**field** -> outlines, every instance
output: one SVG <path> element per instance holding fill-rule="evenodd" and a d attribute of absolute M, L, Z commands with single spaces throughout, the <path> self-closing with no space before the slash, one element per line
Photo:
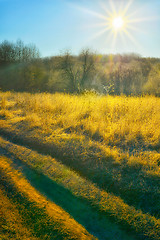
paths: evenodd
<path fill-rule="evenodd" d="M 130 240 L 135 239 L 144 240 L 151 239 L 160 240 L 160 127 L 160 99 L 153 96 L 132 97 L 118 96 L 99 96 L 92 94 L 88 94 L 77 96 L 65 94 L 50 94 L 46 93 L 40 94 L 0 92 L 0 174 L 1 180 L 0 197 L 0 239 L 99 239 Z"/>

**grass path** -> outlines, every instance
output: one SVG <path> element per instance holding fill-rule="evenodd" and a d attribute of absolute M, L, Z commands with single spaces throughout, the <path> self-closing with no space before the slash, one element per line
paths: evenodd
<path fill-rule="evenodd" d="M 0 237 L 7 234 L 9 237 L 9 239 L 19 239 L 19 235 L 20 236 L 25 239 L 65 239 L 81 239 L 85 240 L 90 239 L 96 239 L 93 235 L 89 234 L 84 227 L 77 222 L 67 213 L 60 207 L 52 201 L 47 200 L 45 196 L 43 195 L 32 186 L 23 175 L 21 171 L 18 171 L 13 168 L 11 159 L 3 156 L 0 159 L 1 186 L 2 211 L 2 215 L 4 220 L 2 223 L 2 234 Z M 30 233 L 31 236 L 27 238 L 24 232 Z M 8 206 L 6 206 L 6 198 L 8 202 Z"/>
<path fill-rule="evenodd" d="M 38 190 L 41 194 L 45 196 L 51 201 L 55 203 L 61 207 L 66 211 L 76 220 L 84 226 L 90 232 L 95 233 L 99 239 L 110 239 L 113 237 L 119 239 L 122 234 L 120 230 L 115 231 L 117 226 L 114 224 L 104 216 L 100 216 L 97 212 L 86 203 L 72 195 L 71 192 L 66 189 L 50 179 L 46 176 L 41 173 L 37 172 L 21 161 L 12 157 L 14 169 L 19 170 L 34 188 Z M 3 154 L 10 155 L 4 151 L 3 150 Z M 2 153 L 2 148 L 0 150 Z"/>
<path fill-rule="evenodd" d="M 73 217 L 77 221 L 85 227 L 90 233 L 95 235 L 100 239 L 134 239 L 134 237 L 129 236 L 106 216 L 114 216 L 114 219 L 118 218 L 117 220 L 126 224 L 128 219 L 131 225 L 131 229 L 136 227 L 137 232 L 143 232 L 144 230 L 145 235 L 144 239 L 147 239 L 147 235 L 152 239 L 159 239 L 160 230 L 158 230 L 160 225 L 159 221 L 152 217 L 143 214 L 124 204 L 123 201 L 99 189 L 93 184 L 82 178 L 75 173 L 56 161 L 49 156 L 41 155 L 24 147 L 16 145 L 1 138 L 0 143 L 1 148 L 5 149 L 2 154 L 11 155 L 13 169 L 19 169 L 25 178 L 27 178 L 31 185 L 50 200 L 59 205 Z M 147 231 L 148 225 L 150 229 Z M 97 206 L 100 211 L 97 211 Z M 131 216 L 132 213 L 136 216 Z M 136 239 L 140 238 L 137 235 Z M 142 234 L 140 239 L 143 239 Z M 138 223 L 140 225 L 138 230 Z M 143 221 L 139 220 L 143 218 Z"/>
<path fill-rule="evenodd" d="M 38 133 L 29 132 L 24 129 L 16 129 L 7 126 L 5 127 L 0 127 L 0 134 L 12 142 L 26 146 L 42 154 L 48 154 L 54 158 L 54 157 L 67 166 L 71 168 L 82 176 L 97 184 L 100 188 L 113 193 L 114 194 L 121 197 L 126 203 L 133 206 L 138 209 L 143 210 L 144 213 L 149 213 L 159 219 L 160 213 L 160 192 L 159 188 L 160 174 L 160 169 L 156 161 L 159 161 L 160 154 L 143 153 L 142 156 L 130 156 L 127 154 L 116 151 L 118 150 L 104 148 L 101 144 L 97 144 L 85 140 L 85 144 L 81 145 L 81 140 L 78 139 L 74 141 L 71 139 L 68 140 L 61 138 L 57 140 L 56 135 L 49 143 L 46 137 Z M 141 163 L 138 162 L 140 158 Z"/>
<path fill-rule="evenodd" d="M 62 208 L 67 212 L 79 223 L 84 226 L 86 230 L 94 235 L 99 239 L 104 240 L 115 239 L 129 239 L 134 240 L 134 237 L 131 236 L 131 234 L 128 234 L 123 230 L 109 218 L 98 212 L 86 202 L 80 199 L 73 195 L 70 191 L 66 189 L 62 186 L 38 171 L 36 171 L 30 166 L 19 159 L 15 157 L 10 153 L 1 148 L 0 149 L 0 154 L 9 157 L 11 166 L 14 170 L 18 170 L 29 183 L 34 188 L 49 200 Z M 3 160 L 0 158 L 1 162 Z"/>

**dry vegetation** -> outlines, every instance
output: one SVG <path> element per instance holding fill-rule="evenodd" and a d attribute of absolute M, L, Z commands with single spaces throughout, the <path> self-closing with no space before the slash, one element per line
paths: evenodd
<path fill-rule="evenodd" d="M 4 173 L 2 195 L 9 202 L 15 200 L 15 210 L 24 201 L 30 201 L 30 191 L 39 194 L 39 201 L 44 202 L 35 207 L 46 208 L 44 194 L 50 199 L 49 204 L 56 206 L 57 211 L 64 211 L 63 215 L 66 221 L 58 217 L 51 220 L 46 209 L 43 213 L 42 221 L 52 221 L 46 223 L 46 231 L 42 237 L 41 233 L 34 229 L 34 235 L 31 227 L 27 227 L 21 220 L 15 223 L 16 234 L 19 234 L 17 224 L 23 225 L 22 231 L 41 239 L 55 239 L 48 236 L 49 232 L 48 225 L 54 226 L 55 222 L 59 221 L 59 229 L 67 229 L 67 235 L 61 234 L 62 239 L 85 239 L 93 239 L 92 234 L 99 239 L 160 239 L 160 192 L 159 188 L 160 172 L 159 166 L 160 162 L 160 99 L 152 96 L 138 97 L 119 97 L 87 95 L 75 96 L 64 94 L 36 94 L 0 92 L 0 132 L 3 138 L 0 138 L 0 149 L 3 149 L 2 156 L 6 154 L 7 158 L 0 158 Z M 17 188 L 18 193 L 23 192 L 26 197 L 17 203 L 18 195 L 9 196 L 6 187 L 13 189 Z M 27 188 L 28 180 L 23 180 L 26 190 L 15 185 L 20 174 L 24 174 L 21 178 L 29 179 L 31 186 Z M 27 215 L 34 222 L 37 216 Z M 5 225 L 10 229 L 10 219 Z M 44 223 L 39 224 L 36 229 L 40 229 Z M 79 232 L 75 232 L 76 224 L 78 225 Z M 8 169 L 17 167 L 21 173 L 14 169 Z M 64 210 L 60 209 L 57 205 L 61 206 Z M 52 194 L 54 189 L 57 194 Z M 48 186 L 48 191 L 44 186 Z M 33 196 L 32 201 L 36 201 Z M 72 216 L 71 218 L 66 212 Z"/>
<path fill-rule="evenodd" d="M 10 166 L 11 160 L 5 157 L 1 157 L 0 167 L 2 184 L 1 197 L 1 207 L 3 216 L 7 223 L 7 227 L 4 222 L 3 224 L 5 227 L 3 234 L 4 234 L 3 239 L 11 239 L 15 234 L 15 238 L 20 239 L 37 239 L 36 236 L 39 239 L 54 239 L 96 239 L 89 234 L 86 230 L 57 205 L 50 201 L 47 201 L 45 197 L 33 188 L 29 183 L 22 175 L 19 171 L 17 171 Z M 6 231 L 7 237 L 5 234 Z M 6 210 L 10 210 L 9 212 Z"/>

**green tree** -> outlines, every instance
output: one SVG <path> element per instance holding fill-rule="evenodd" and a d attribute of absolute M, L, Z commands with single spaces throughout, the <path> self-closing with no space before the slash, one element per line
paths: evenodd
<path fill-rule="evenodd" d="M 160 63 L 159 63 L 155 65 L 154 65 L 151 70 L 148 77 L 148 80 L 144 87 L 144 91 L 150 94 L 154 94 L 155 95 L 160 96 Z"/>

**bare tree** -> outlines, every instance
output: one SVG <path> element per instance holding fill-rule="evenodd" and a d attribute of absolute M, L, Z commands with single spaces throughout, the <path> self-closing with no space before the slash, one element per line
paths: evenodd
<path fill-rule="evenodd" d="M 83 90 L 84 90 L 85 86 L 85 84 L 93 74 L 95 70 L 95 61 L 96 57 L 95 56 L 97 55 L 95 55 L 88 49 L 84 50 L 83 50 L 80 55 L 79 58 L 81 62 L 81 76 L 79 84 L 80 84 L 80 89 Z"/>
<path fill-rule="evenodd" d="M 86 84 L 91 78 L 95 69 L 95 57 L 93 53 L 92 54 L 88 48 L 87 50 L 83 50 L 78 57 L 71 55 L 70 52 L 67 51 L 62 57 L 61 55 L 61 64 L 60 64 L 62 72 L 63 72 L 64 76 L 65 77 L 70 81 L 71 87 L 71 92 L 80 92 L 84 90 Z"/>
<path fill-rule="evenodd" d="M 64 76 L 64 78 L 68 78 L 68 79 L 70 83 L 70 88 L 72 93 L 77 92 L 78 90 L 78 80 L 79 70 L 76 65 L 76 62 L 75 57 L 72 56 L 68 50 L 60 59 L 60 66 Z"/>

